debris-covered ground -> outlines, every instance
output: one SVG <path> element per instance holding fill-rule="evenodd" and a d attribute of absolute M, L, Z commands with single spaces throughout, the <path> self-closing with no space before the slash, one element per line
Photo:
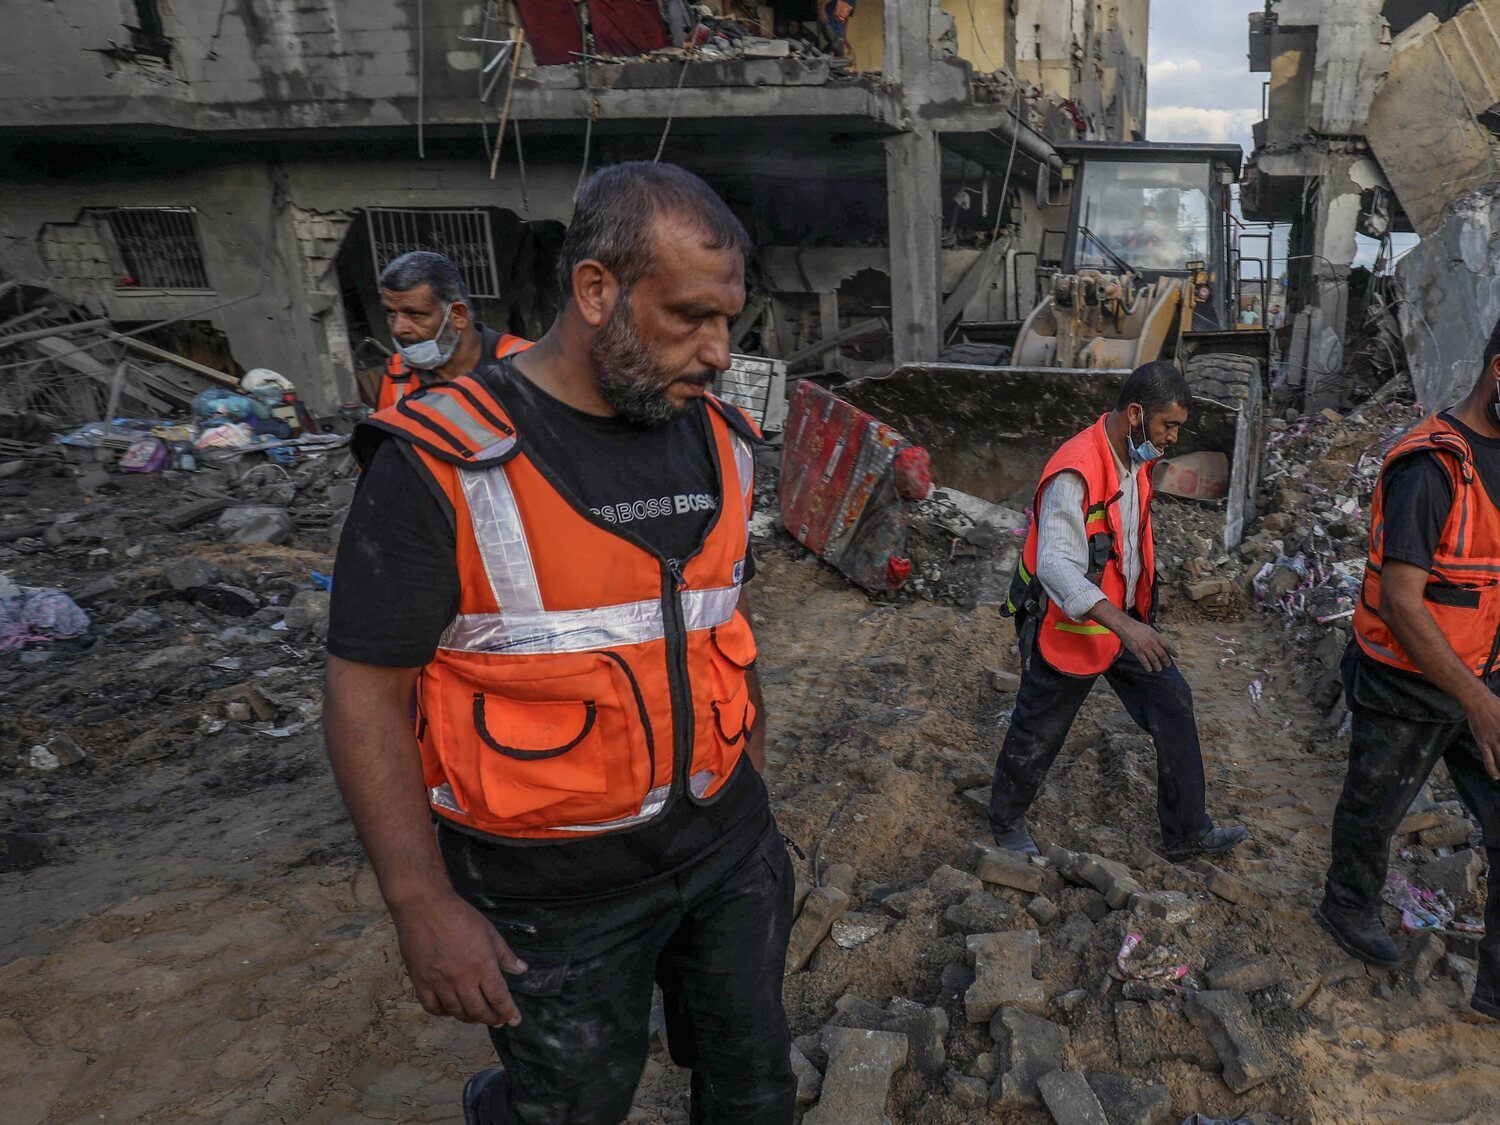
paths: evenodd
<path fill-rule="evenodd" d="M 1020 669 L 992 595 L 1020 541 L 1011 527 L 976 533 L 940 499 L 913 526 L 916 588 L 882 601 L 857 590 L 763 520 L 754 610 L 771 725 L 769 782 L 806 896 L 785 988 L 812 1123 L 890 1119 L 903 1122 L 1043 1121 L 1102 1102 L 1112 1123 L 1275 1114 L 1290 1122 L 1500 1119 L 1500 1027 L 1467 1011 L 1482 859 L 1442 772 L 1404 825 L 1391 893 L 1407 907 L 1406 963 L 1388 974 L 1349 961 L 1312 924 L 1347 743 L 1333 674 L 1345 637 L 1338 578 L 1362 552 L 1363 516 L 1381 445 L 1414 417 L 1410 407 L 1374 403 L 1353 419 L 1300 419 L 1274 432 L 1266 472 L 1267 513 L 1238 552 L 1217 550 L 1217 514 L 1165 498 L 1155 511 L 1166 582 L 1162 615 L 1195 690 L 1216 819 L 1250 825 L 1252 842 L 1214 867 L 1159 859 L 1151 748 L 1102 687 L 1087 705 L 1031 817 L 1049 863 L 1032 866 L 986 850 L 981 801 Z M 86 633 L 57 640 L 10 632 L 0 662 L 0 894 L 0 1079 L 7 1121 L 457 1121 L 461 1080 L 490 1056 L 482 1031 L 426 1017 L 409 994 L 391 930 L 329 778 L 317 723 L 325 576 L 334 571 L 331 534 L 349 490 L 349 464 L 335 451 L 283 465 L 137 475 L 34 457 L 0 481 L 0 568 L 17 587 L 62 590 L 90 619 Z M 634 1119 L 683 1122 L 686 1083 L 656 1045 Z"/>

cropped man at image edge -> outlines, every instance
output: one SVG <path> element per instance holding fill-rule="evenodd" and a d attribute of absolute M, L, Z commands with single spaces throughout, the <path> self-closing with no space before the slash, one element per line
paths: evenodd
<path fill-rule="evenodd" d="M 1391 838 L 1438 761 L 1443 760 L 1458 796 L 1480 824 L 1489 870 L 1485 925 L 1471 1005 L 1477 1011 L 1500 1020 L 1500 696 L 1500 454 L 1500 326 L 1498 321 L 1484 351 L 1480 376 L 1465 400 L 1419 423 L 1391 449 L 1384 463 L 1372 503 L 1368 559 L 1342 672 L 1352 723 L 1347 775 L 1335 812 L 1325 895 L 1315 919 L 1345 950 L 1372 964 L 1390 967 L 1401 959 L 1380 918 Z"/>
<path fill-rule="evenodd" d="M 394 920 L 404 962 L 427 1012 L 487 1024 L 504 1068 L 480 1071 L 462 1093 L 466 1121 L 615 1125 L 627 1115 L 645 1061 L 653 983 L 662 987 L 671 1057 L 689 1069 L 693 1122 L 791 1122 L 795 1091 L 781 991 L 793 893 L 791 868 L 761 780 L 765 722 L 741 588 L 754 566 L 748 550 L 755 424 L 705 391 L 712 376 L 729 365 L 728 322 L 743 307 L 745 231 L 703 181 L 672 165 L 627 163 L 600 170 L 580 193 L 558 266 L 566 303 L 549 331 L 531 350 L 423 391 L 359 430 L 357 449 L 367 467 L 342 537 L 330 627 L 325 727 L 335 773 Z"/>
<path fill-rule="evenodd" d="M 1206 812 L 1206 785 L 1191 690 L 1175 664 L 1176 648 L 1153 627 L 1155 603 L 1154 537 L 1151 522 L 1151 464 L 1173 445 L 1188 417 L 1191 392 L 1182 373 L 1167 360 L 1137 367 L 1125 380 L 1113 410 L 1059 447 L 1044 469 L 1005 612 L 1016 618 L 1023 672 L 1011 720 L 996 764 L 988 814 L 998 846 L 1030 855 L 1039 853 L 1025 820 L 1082 704 L 1102 674 L 1135 722 L 1152 737 L 1157 757 L 1157 813 L 1166 858 L 1173 861 L 1228 852 L 1249 837 L 1244 827 L 1215 827 Z"/>

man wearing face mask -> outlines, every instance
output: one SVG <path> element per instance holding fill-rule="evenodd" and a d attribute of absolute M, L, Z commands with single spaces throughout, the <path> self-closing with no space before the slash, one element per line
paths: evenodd
<path fill-rule="evenodd" d="M 451 379 L 474 370 L 484 359 L 500 359 L 531 346 L 524 338 L 492 331 L 472 318 L 468 290 L 456 265 L 444 256 L 430 251 L 411 251 L 390 261 L 377 281 L 395 352 L 390 358 L 377 395 L 376 410 L 388 409 L 402 398 L 434 382 Z"/>
<path fill-rule="evenodd" d="M 1152 737 L 1157 750 L 1158 816 L 1165 855 L 1173 861 L 1229 851 L 1249 836 L 1244 827 L 1215 828 L 1206 812 L 1204 772 L 1190 689 L 1174 662 L 1175 646 L 1153 628 L 1155 594 L 1154 544 L 1150 518 L 1150 465 L 1175 443 L 1187 416 L 1192 394 L 1181 372 L 1169 362 L 1156 360 L 1128 375 L 1113 411 L 1064 444 L 1048 462 L 1038 488 L 1031 522 L 1005 612 L 1016 617 L 1023 664 L 1022 679 L 1008 730 L 996 764 L 988 817 L 997 845 L 1029 855 L 1039 854 L 1024 819 L 1084 700 L 1102 674 L 1134 720 Z"/>
<path fill-rule="evenodd" d="M 1401 959 L 1380 918 L 1392 836 L 1439 759 L 1445 762 L 1451 784 L 1480 827 L 1489 865 L 1488 896 L 1472 1008 L 1500 1020 L 1500 697 L 1500 448 L 1500 326 L 1497 322 L 1483 354 L 1480 378 L 1465 400 L 1415 426 L 1387 455 L 1373 498 L 1367 565 L 1342 670 L 1352 724 L 1348 771 L 1333 820 L 1331 863 L 1316 920 L 1345 950 L 1370 963 L 1390 967 Z"/>
<path fill-rule="evenodd" d="M 557 265 L 563 306 L 548 333 L 529 350 L 426 389 L 357 429 L 353 446 L 365 469 L 343 530 L 328 640 L 325 731 L 335 774 L 388 906 L 416 996 L 428 1013 L 486 1025 L 504 1068 L 480 1071 L 461 1094 L 466 1123 L 615 1125 L 626 1118 L 647 1056 L 653 985 L 661 987 L 671 1058 L 690 1072 L 693 1121 L 791 1123 L 797 1093 L 781 996 L 795 879 L 763 785 L 765 720 L 743 587 L 755 570 L 747 533 L 753 498 L 755 422 L 707 392 L 714 375 L 730 366 L 729 325 L 743 308 L 746 231 L 704 182 L 671 164 L 627 163 L 602 169 L 581 189 Z"/>

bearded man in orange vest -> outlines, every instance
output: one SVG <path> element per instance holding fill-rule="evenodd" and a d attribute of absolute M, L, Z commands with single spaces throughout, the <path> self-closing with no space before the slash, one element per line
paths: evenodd
<path fill-rule="evenodd" d="M 1399 953 L 1381 921 L 1391 838 L 1437 762 L 1443 760 L 1457 795 L 1479 823 L 1489 866 L 1488 896 L 1472 1008 L 1500 1019 L 1500 697 L 1500 464 L 1500 326 L 1498 322 L 1484 350 L 1481 377 L 1464 400 L 1416 425 L 1387 455 L 1373 498 L 1367 564 L 1342 671 L 1352 724 L 1348 771 L 1333 819 L 1332 852 L 1324 898 L 1314 916 L 1345 950 L 1368 962 L 1388 967 L 1400 962 Z"/>
<path fill-rule="evenodd" d="M 430 384 L 471 372 L 483 362 L 504 358 L 532 346 L 525 338 L 491 330 L 474 319 L 467 287 L 457 266 L 443 255 L 427 251 L 412 251 L 391 260 L 381 272 L 377 283 L 395 351 L 389 360 L 377 394 L 376 410 L 383 410 Z"/>
<path fill-rule="evenodd" d="M 1153 627 L 1155 600 L 1154 541 L 1150 519 L 1151 464 L 1172 446 L 1187 418 L 1192 395 L 1180 370 L 1161 360 L 1137 368 L 1126 378 L 1114 409 L 1064 444 L 1049 460 L 1036 493 L 1032 518 L 1005 612 L 1016 617 L 1023 669 L 1015 706 L 996 766 L 988 816 L 997 845 L 1032 856 L 1039 853 L 1024 820 L 1081 706 L 1099 675 L 1106 679 L 1134 721 L 1152 737 L 1157 751 L 1157 812 L 1166 857 L 1174 861 L 1229 851 L 1249 836 L 1243 827 L 1215 828 L 1206 812 L 1204 772 L 1190 688 L 1174 663 L 1176 648 Z"/>
<path fill-rule="evenodd" d="M 580 192 L 558 264 L 564 308 L 535 347 L 407 397 L 356 431 L 355 450 L 365 468 L 342 535 L 329 631 L 325 724 L 335 774 L 388 906 L 416 996 L 429 1013 L 487 1025 L 503 1066 L 478 1072 L 461 1094 L 466 1122 L 614 1124 L 626 1118 L 647 1055 L 653 986 L 661 987 L 671 1057 L 690 1074 L 693 1121 L 790 1123 L 796 1091 L 782 991 L 794 879 L 763 785 L 765 718 L 742 586 L 750 578 L 755 422 L 707 391 L 716 373 L 730 367 L 729 324 L 744 304 L 745 229 L 701 179 L 668 164 L 627 163 L 600 170 Z"/>

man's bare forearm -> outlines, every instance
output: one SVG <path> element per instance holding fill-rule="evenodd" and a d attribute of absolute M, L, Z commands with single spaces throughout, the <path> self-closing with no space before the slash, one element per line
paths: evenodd
<path fill-rule="evenodd" d="M 418 670 L 375 667 L 329 656 L 325 692 L 325 739 L 334 774 L 354 826 L 374 869 L 386 903 L 395 911 L 451 889 L 432 828 L 418 749 L 411 724 L 410 699 Z"/>
<path fill-rule="evenodd" d="M 1483 683 L 1455 652 L 1420 598 L 1391 599 L 1390 604 L 1382 604 L 1381 614 L 1402 648 L 1427 678 L 1467 710 L 1482 701 L 1489 691 Z"/>
<path fill-rule="evenodd" d="M 1092 606 L 1084 616 L 1109 629 L 1117 635 L 1123 636 L 1122 630 L 1126 629 L 1133 621 L 1126 613 L 1105 599 L 1101 599 Z"/>

